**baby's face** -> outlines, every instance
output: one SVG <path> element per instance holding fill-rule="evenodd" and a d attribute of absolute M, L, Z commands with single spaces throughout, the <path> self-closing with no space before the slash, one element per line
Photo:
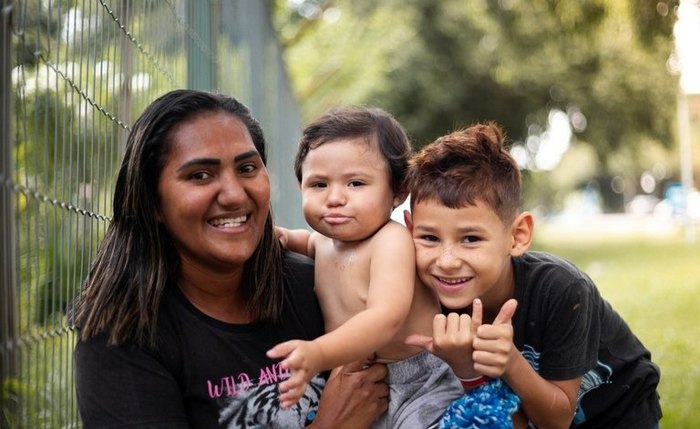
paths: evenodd
<path fill-rule="evenodd" d="M 490 302 L 501 304 L 512 292 L 511 250 L 514 243 L 510 228 L 503 223 L 493 210 L 480 202 L 475 205 L 455 209 L 447 207 L 435 200 L 415 203 L 412 212 L 412 233 L 416 250 L 417 273 L 423 283 L 436 291 L 442 304 L 449 309 L 460 309 L 470 306 L 475 298 L 481 298 L 487 308 Z"/>
<path fill-rule="evenodd" d="M 369 237 L 389 220 L 392 209 L 398 202 L 391 188 L 388 165 L 377 148 L 363 137 L 348 139 L 341 139 L 326 143 L 310 151 L 303 162 L 301 186 L 303 210 L 307 222 L 315 230 L 324 235 L 344 242 L 361 240 Z"/>

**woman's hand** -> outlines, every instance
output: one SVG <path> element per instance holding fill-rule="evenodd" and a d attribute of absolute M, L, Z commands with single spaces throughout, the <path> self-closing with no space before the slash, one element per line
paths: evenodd
<path fill-rule="evenodd" d="M 368 428 L 388 407 L 389 388 L 385 381 L 387 370 L 385 365 L 373 364 L 366 368 L 364 361 L 357 361 L 333 370 L 323 391 L 317 416 L 309 428 L 354 429 Z"/>

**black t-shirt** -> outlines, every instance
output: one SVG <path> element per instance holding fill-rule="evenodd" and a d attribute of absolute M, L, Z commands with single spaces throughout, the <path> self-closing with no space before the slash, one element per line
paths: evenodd
<path fill-rule="evenodd" d="M 313 290 L 313 261 L 289 252 L 285 257 L 285 297 L 282 323 L 278 325 L 262 324 L 237 325 L 220 322 L 198 311 L 183 295 L 177 287 L 171 287 L 164 297 L 158 320 L 158 348 L 154 351 L 127 345 L 117 347 L 107 346 L 104 336 L 87 342 L 78 342 L 75 350 L 77 391 L 80 413 L 86 427 L 93 427 L 244 428 L 254 427 L 295 428 L 303 427 L 314 418 L 325 379 L 318 375 L 313 379 L 305 395 L 296 406 L 286 409 L 279 407 L 278 382 L 290 375 L 279 368 L 279 362 L 268 359 L 265 352 L 280 342 L 292 339 L 312 339 L 324 334 L 323 318 Z"/>
<path fill-rule="evenodd" d="M 549 254 L 538 252 L 530 252 L 513 259 L 515 282 L 514 296 L 518 302 L 518 308 L 513 319 L 514 343 L 531 365 L 544 379 L 563 380 L 583 376 L 578 398 L 578 405 L 572 428 L 638 428 L 649 429 L 659 421 L 661 413 L 657 388 L 660 375 L 659 368 L 651 362 L 650 353 L 632 332 L 626 323 L 601 296 L 591 279 L 569 262 Z"/>

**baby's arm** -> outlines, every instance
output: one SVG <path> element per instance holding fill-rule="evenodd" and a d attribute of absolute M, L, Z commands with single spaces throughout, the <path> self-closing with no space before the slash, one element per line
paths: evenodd
<path fill-rule="evenodd" d="M 577 396 L 580 384 L 580 377 L 571 380 L 553 381 L 542 378 L 531 366 L 513 344 L 513 330 L 510 319 L 514 313 L 516 304 L 514 300 L 509 300 L 503 306 L 492 324 L 483 324 L 477 329 L 473 344 L 474 369 L 480 373 L 490 377 L 501 377 L 521 399 L 521 409 L 530 421 L 539 427 L 556 428 L 569 428 L 575 411 Z"/>
<path fill-rule="evenodd" d="M 267 353 L 272 358 L 286 357 L 281 366 L 292 371 L 292 376 L 279 386 L 283 392 L 281 399 L 284 406 L 292 405 L 303 395 L 308 382 L 313 375 L 320 371 L 330 369 L 354 361 L 366 358 L 390 342 L 397 333 L 409 312 L 412 303 L 415 272 L 415 258 L 412 238 L 406 229 L 399 224 L 391 223 L 381 229 L 373 239 L 370 260 L 370 280 L 366 309 L 356 314 L 336 329 L 312 341 L 293 340 L 277 345 Z"/>
<path fill-rule="evenodd" d="M 283 247 L 297 253 L 305 255 L 311 258 L 314 258 L 314 247 L 312 238 L 312 234 L 310 231 L 303 229 L 289 229 L 282 227 L 276 226 L 275 229 L 276 234 L 280 242 Z"/>

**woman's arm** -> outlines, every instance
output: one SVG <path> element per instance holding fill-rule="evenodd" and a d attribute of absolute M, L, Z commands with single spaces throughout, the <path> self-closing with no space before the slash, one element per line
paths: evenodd
<path fill-rule="evenodd" d="M 84 426 L 89 428 L 159 426 L 173 428 L 188 428 L 181 394 L 177 383 L 166 369 L 150 354 L 131 347 L 107 346 L 105 337 L 97 337 L 88 341 L 79 341 L 75 348 L 75 373 L 78 407 Z"/>
<path fill-rule="evenodd" d="M 313 423 L 307 427 L 317 429 L 361 429 L 368 428 L 388 407 L 389 388 L 384 380 L 387 372 L 385 365 L 374 364 L 364 369 L 364 361 L 360 360 L 336 369 L 332 373 L 322 393 L 317 416 Z"/>

